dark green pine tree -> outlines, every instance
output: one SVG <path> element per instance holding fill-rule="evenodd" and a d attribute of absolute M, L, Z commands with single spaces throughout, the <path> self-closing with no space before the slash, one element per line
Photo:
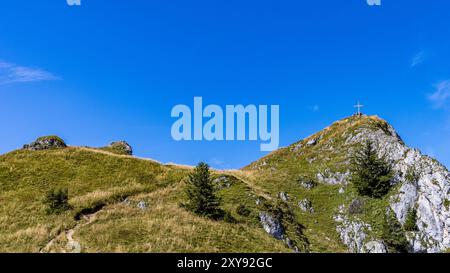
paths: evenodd
<path fill-rule="evenodd" d="M 375 146 L 372 141 L 366 141 L 359 150 L 358 149 L 352 157 L 351 164 L 351 168 L 352 174 L 351 181 L 360 195 L 378 198 L 383 197 L 389 190 L 391 186 L 391 182 L 393 175 L 392 170 L 390 165 L 384 157 L 378 157 Z"/>
<path fill-rule="evenodd" d="M 187 198 L 186 202 L 182 206 L 188 210 L 198 215 L 204 216 L 215 219 L 220 219 L 223 215 L 223 211 L 219 208 L 220 204 L 220 199 L 215 195 L 214 188 L 210 174 L 209 166 L 201 161 L 196 167 L 193 172 L 189 174 L 185 191 Z"/>
<path fill-rule="evenodd" d="M 416 222 L 417 224 L 417 209 L 415 208 L 410 208 L 407 214 L 404 226 L 404 229 L 407 231 L 417 231 L 418 228 Z"/>
<path fill-rule="evenodd" d="M 385 216 L 382 228 L 382 239 L 388 248 L 389 252 L 394 253 L 402 253 L 407 252 L 408 246 L 408 242 L 405 235 L 404 231 L 400 223 L 397 219 L 394 212 L 390 208 L 385 215 Z"/>

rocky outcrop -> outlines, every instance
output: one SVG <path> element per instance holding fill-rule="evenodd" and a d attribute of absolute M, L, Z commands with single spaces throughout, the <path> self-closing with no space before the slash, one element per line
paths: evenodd
<path fill-rule="evenodd" d="M 448 206 L 450 198 L 450 174 L 444 166 L 435 160 L 425 155 L 423 155 L 416 149 L 412 149 L 406 146 L 392 127 L 387 122 L 383 128 L 359 128 L 354 135 L 347 138 L 346 143 L 349 145 L 365 141 L 370 140 L 377 144 L 378 150 L 380 156 L 386 156 L 388 160 L 392 162 L 393 169 L 395 172 L 394 184 L 400 184 L 398 192 L 391 198 L 390 205 L 400 223 L 404 224 L 407 213 L 414 206 L 417 210 L 417 223 L 418 231 L 411 235 L 407 236 L 414 252 L 440 252 L 450 248 L 450 211 Z"/>
<path fill-rule="evenodd" d="M 391 164 L 394 175 L 391 181 L 392 188 L 386 197 L 387 203 L 377 203 L 377 210 L 390 209 L 394 212 L 396 218 L 403 227 L 411 252 L 442 252 L 450 249 L 450 173 L 442 164 L 428 156 L 422 154 L 419 150 L 408 147 L 390 124 L 376 116 L 357 115 L 343 119 L 315 134 L 286 148 L 280 150 L 251 165 L 248 169 L 261 171 L 261 179 L 268 175 L 292 178 L 307 175 L 319 184 L 334 185 L 339 197 L 346 198 L 348 202 L 355 198 L 354 193 L 348 186 L 351 181 L 351 158 L 358 147 L 366 141 L 374 142 L 379 157 L 383 157 Z M 369 228 L 352 218 L 340 224 L 340 234 L 352 248 L 361 252 L 363 244 L 356 242 L 364 237 L 360 231 Z M 366 216 L 367 211 L 359 212 L 358 203 L 353 203 L 351 212 L 345 211 L 350 217 L 359 214 Z M 369 233 L 369 241 L 380 242 L 377 238 L 370 237 L 381 233 L 377 230 Z M 306 189 L 311 189 L 310 185 L 304 184 L 299 180 L 300 186 Z M 372 243 L 370 249 L 380 249 L 376 243 Z M 415 211 L 413 219 L 407 217 L 411 211 Z M 292 200 L 296 197 L 292 191 Z M 416 226 L 411 230 L 410 225 Z M 368 210 L 375 209 L 368 206 Z M 377 218 L 378 224 L 382 220 Z M 352 237 L 348 234 L 357 234 Z"/>
<path fill-rule="evenodd" d="M 287 202 L 288 202 L 290 198 L 289 199 L 289 195 L 285 192 L 280 192 L 279 195 L 279 197 L 282 201 Z"/>
<path fill-rule="evenodd" d="M 309 190 L 313 189 L 317 184 L 315 181 L 309 178 L 305 177 L 301 177 L 298 181 L 301 187 L 302 187 Z"/>
<path fill-rule="evenodd" d="M 102 149 L 118 154 L 125 155 L 133 155 L 133 150 L 130 144 L 129 144 L 125 141 L 115 141 L 117 142 L 113 142 L 108 146 Z"/>
<path fill-rule="evenodd" d="M 63 140 L 57 136 L 44 136 L 46 137 L 41 137 L 39 138 L 35 141 L 29 144 L 23 146 L 23 150 L 24 149 L 35 151 L 40 150 L 54 149 L 63 148 L 67 147 L 67 146 Z"/>
<path fill-rule="evenodd" d="M 264 230 L 269 234 L 275 238 L 284 242 L 287 247 L 296 253 L 300 252 L 309 252 L 309 243 L 306 237 L 303 233 L 300 224 L 292 222 L 293 217 L 290 211 L 288 216 L 283 214 L 286 212 L 282 212 L 282 215 L 276 216 L 270 212 L 262 211 L 264 212 L 260 212 L 259 217 L 260 222 Z M 288 220 L 289 224 L 286 223 Z"/>
<path fill-rule="evenodd" d="M 304 199 L 300 201 L 299 200 L 298 205 L 302 211 L 312 213 L 314 213 L 314 209 L 311 201 L 307 199 Z"/>
<path fill-rule="evenodd" d="M 370 241 L 364 245 L 364 249 L 365 253 L 387 253 L 387 249 L 383 242 L 379 241 Z"/>
<path fill-rule="evenodd" d="M 351 218 L 345 214 L 345 206 L 341 205 L 338 212 L 334 217 L 334 219 L 338 224 L 336 230 L 338 233 L 343 244 L 347 246 L 350 252 L 355 253 L 386 253 L 387 249 L 384 243 L 369 236 L 372 231 L 372 227 L 370 225 L 355 217 Z"/>
<path fill-rule="evenodd" d="M 147 203 L 144 201 L 142 200 L 138 202 L 137 207 L 142 210 L 146 209 L 147 207 Z"/>
<path fill-rule="evenodd" d="M 322 172 L 317 173 L 317 180 L 321 183 L 334 185 L 339 184 L 346 184 L 350 176 L 350 172 L 348 171 L 344 173 L 337 172 L 333 172 L 329 169 L 327 169 Z"/>
<path fill-rule="evenodd" d="M 234 180 L 232 177 L 225 175 L 221 176 L 220 176 L 212 180 L 213 184 L 215 184 L 216 188 L 216 189 L 220 190 L 226 188 L 230 188 L 232 185 Z"/>
<path fill-rule="evenodd" d="M 283 239 L 284 231 L 283 227 L 280 221 L 268 213 L 266 212 L 261 212 L 260 211 L 259 218 L 264 230 L 269 234 L 278 239 L 281 240 Z"/>

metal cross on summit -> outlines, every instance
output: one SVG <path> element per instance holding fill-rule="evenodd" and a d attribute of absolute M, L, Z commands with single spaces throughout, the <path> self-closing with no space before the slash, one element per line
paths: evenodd
<path fill-rule="evenodd" d="M 355 105 L 354 106 L 356 109 L 357 107 L 357 115 L 360 116 L 362 115 L 361 108 L 365 106 L 359 103 L 361 102 L 357 101 L 359 102 Z"/>

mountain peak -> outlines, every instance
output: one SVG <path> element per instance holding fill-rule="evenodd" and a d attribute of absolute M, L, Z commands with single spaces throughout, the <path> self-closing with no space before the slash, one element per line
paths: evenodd
<path fill-rule="evenodd" d="M 393 211 L 399 223 L 403 226 L 411 210 L 417 211 L 417 231 L 405 233 L 412 252 L 440 252 L 450 248 L 450 224 L 447 219 L 450 219 L 450 174 L 446 168 L 436 160 L 422 154 L 419 150 L 408 147 L 389 123 L 377 116 L 354 115 L 335 122 L 324 129 L 304 139 L 277 151 L 251 164 L 243 169 L 251 171 L 262 181 L 270 181 L 277 189 L 287 191 L 306 183 L 323 187 L 340 187 L 339 193 L 329 194 L 327 201 L 323 200 L 324 196 L 315 197 L 324 202 L 342 202 L 334 218 L 338 224 L 337 230 L 342 240 L 352 252 L 364 252 L 376 245 L 378 250 L 382 249 L 379 236 L 372 231 L 382 226 L 383 212 Z M 377 214 L 364 215 L 369 222 L 365 222 L 348 214 L 347 210 L 352 200 L 359 197 L 353 192 L 350 180 L 351 176 L 351 158 L 358 146 L 366 141 L 370 141 L 375 144 L 378 156 L 383 157 L 391 164 L 394 176 L 391 182 L 394 188 L 382 201 L 365 200 L 376 208 Z"/>
<path fill-rule="evenodd" d="M 244 168 L 248 170 L 257 170 L 267 168 L 274 169 L 282 166 L 284 161 L 290 166 L 294 162 L 298 163 L 306 160 L 310 166 L 313 162 L 320 165 L 327 165 L 327 162 L 331 162 L 335 165 L 347 164 L 350 153 L 354 146 L 367 140 L 371 140 L 380 146 L 385 146 L 386 143 L 396 143 L 399 145 L 404 145 L 404 143 L 393 127 L 385 120 L 375 115 L 353 115 L 334 122 L 329 126 L 287 147 L 280 149 L 257 161 Z M 267 163 L 269 161 L 274 161 L 278 167 Z"/>

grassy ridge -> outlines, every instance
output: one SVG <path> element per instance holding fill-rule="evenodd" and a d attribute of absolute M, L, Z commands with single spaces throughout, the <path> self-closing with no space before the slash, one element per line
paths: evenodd
<path fill-rule="evenodd" d="M 19 150 L 0 156 L 0 200 L 1 204 L 0 215 L 0 251 L 29 251 L 36 252 L 48 241 L 51 236 L 74 224 L 74 215 L 83 210 L 103 202 L 112 202 L 122 196 L 151 191 L 175 183 L 184 175 L 184 171 L 162 166 L 151 161 L 139 160 L 128 157 L 113 156 L 80 148 L 68 148 L 62 149 L 35 151 Z M 70 200 L 73 210 L 59 215 L 47 215 L 42 200 L 48 189 L 67 187 L 69 190 Z"/>
<path fill-rule="evenodd" d="M 237 223 L 216 222 L 192 215 L 179 207 L 183 194 L 183 178 L 190 172 L 188 168 L 162 165 L 153 161 L 115 154 L 95 149 L 71 147 L 69 148 L 38 151 L 19 150 L 0 156 L 0 252 L 36 252 L 40 251 L 61 252 L 68 251 L 66 232 L 76 227 L 73 236 L 81 245 L 83 252 L 208 252 L 212 251 L 229 252 L 272 252 L 289 251 L 282 242 L 278 241 L 266 234 L 259 224 L 254 211 L 250 217 L 241 217 L 235 213 L 235 206 L 242 203 L 251 208 L 255 201 L 250 197 L 255 195 L 251 189 L 237 178 L 230 187 L 219 191 L 225 208 L 237 219 Z M 69 189 L 71 210 L 57 215 L 48 215 L 42 201 L 47 190 L 64 187 Z M 84 215 L 94 212 L 100 210 L 95 216 L 95 221 L 86 225 Z M 137 208 L 136 203 L 140 200 L 148 203 L 148 208 L 143 210 Z M 125 197 L 131 205 L 123 205 Z"/>
<path fill-rule="evenodd" d="M 286 231 L 291 240 L 302 243 L 305 238 L 309 242 L 308 249 L 313 252 L 346 252 L 347 248 L 342 243 L 336 231 L 336 222 L 332 219 L 340 205 L 349 205 L 358 196 L 351 185 L 331 185 L 318 182 L 313 189 L 305 189 L 300 182 L 306 179 L 317 181 L 317 173 L 346 172 L 351 145 L 346 144 L 347 138 L 355 135 L 362 128 L 382 130 L 387 134 L 391 134 L 386 122 L 376 117 L 363 116 L 346 118 L 305 139 L 271 154 L 238 171 L 215 172 L 214 177 L 226 177 L 226 184 L 218 184 L 218 194 L 222 200 L 222 207 L 236 219 L 236 223 L 216 222 L 195 216 L 180 208 L 179 204 L 183 199 L 183 180 L 191 169 L 187 167 L 172 165 L 162 165 L 156 162 L 119 154 L 110 150 L 75 147 L 38 151 L 19 150 L 0 156 L 0 252 L 67 251 L 68 236 L 66 231 L 72 231 L 73 239 L 80 243 L 83 252 L 292 252 L 284 243 L 269 236 L 261 227 L 258 217 L 261 211 L 274 208 L 280 204 L 279 192 L 288 192 L 289 200 L 281 202 L 283 209 L 287 214 Z M 372 225 L 374 235 L 378 237 L 389 195 L 382 199 L 365 198 L 362 213 L 348 216 L 358 218 Z M 71 210 L 59 215 L 47 215 L 42 200 L 48 190 L 63 187 L 69 188 Z M 299 201 L 309 199 L 315 212 L 303 211 L 299 205 Z M 238 207 L 244 207 L 249 213 L 243 216 L 237 212 Z M 141 200 L 149 206 L 145 209 L 136 208 Z M 301 226 L 302 234 L 295 233 Z M 85 214 L 93 214 L 86 219 Z M 308 145 L 314 139 L 316 143 Z"/>

